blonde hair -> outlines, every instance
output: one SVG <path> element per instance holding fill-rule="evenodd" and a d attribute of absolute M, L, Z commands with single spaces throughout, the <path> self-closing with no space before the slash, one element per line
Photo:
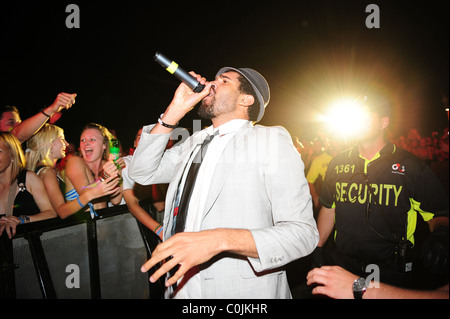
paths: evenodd
<path fill-rule="evenodd" d="M 12 169 L 11 174 L 11 179 L 10 183 L 12 184 L 16 179 L 20 172 L 24 169 L 26 165 L 26 160 L 22 148 L 21 144 L 17 138 L 11 133 L 7 132 L 0 132 L 0 139 L 6 146 L 11 155 L 12 161 L 11 165 Z"/>
<path fill-rule="evenodd" d="M 50 153 L 52 145 L 52 142 L 61 137 L 64 133 L 63 129 L 57 126 L 50 124 L 46 123 L 38 132 L 27 141 L 26 145 L 27 147 L 25 156 L 26 158 L 26 168 L 29 170 L 34 171 L 40 162 L 43 166 L 52 166 L 53 163 L 50 157 Z"/>

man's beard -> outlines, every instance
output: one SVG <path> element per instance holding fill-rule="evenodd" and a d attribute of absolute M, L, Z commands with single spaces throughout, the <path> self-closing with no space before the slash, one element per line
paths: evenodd
<path fill-rule="evenodd" d="M 221 102 L 217 100 L 215 96 L 208 102 L 202 101 L 200 106 L 197 112 L 201 118 L 210 120 L 216 117 L 216 116 L 228 113 L 234 111 L 236 107 L 237 97 L 233 100 L 232 96 L 227 98 L 229 99 L 224 99 L 228 102 Z"/>
<path fill-rule="evenodd" d="M 203 99 L 200 106 L 197 111 L 198 114 L 201 118 L 210 120 L 215 117 L 214 108 L 215 100 L 214 96 L 210 103 L 206 103 Z"/>

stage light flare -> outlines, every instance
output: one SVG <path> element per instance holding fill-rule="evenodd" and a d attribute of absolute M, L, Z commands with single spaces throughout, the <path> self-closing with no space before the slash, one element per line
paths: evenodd
<path fill-rule="evenodd" d="M 363 130 L 367 124 L 368 113 L 364 107 L 361 99 L 343 98 L 331 104 L 327 112 L 323 117 L 327 128 L 331 133 L 343 138 L 353 138 L 359 135 Z"/>

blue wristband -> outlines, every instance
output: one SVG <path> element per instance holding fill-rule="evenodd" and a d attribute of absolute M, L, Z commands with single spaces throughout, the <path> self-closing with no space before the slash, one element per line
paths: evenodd
<path fill-rule="evenodd" d="M 91 218 L 94 219 L 96 217 L 98 217 L 98 215 L 95 210 L 94 207 L 94 205 L 93 204 L 89 202 L 88 205 L 89 205 Z"/>
<path fill-rule="evenodd" d="M 95 210 L 93 204 L 89 202 L 90 203 L 86 204 L 89 205 L 90 213 L 92 219 L 95 219 L 93 218 L 98 217 L 98 215 Z M 83 205 L 79 199 L 79 197 L 76 198 L 79 205 L 83 208 L 87 205 L 84 205 Z"/>
<path fill-rule="evenodd" d="M 86 206 L 82 204 L 78 196 L 76 199 L 79 205 L 83 208 Z"/>

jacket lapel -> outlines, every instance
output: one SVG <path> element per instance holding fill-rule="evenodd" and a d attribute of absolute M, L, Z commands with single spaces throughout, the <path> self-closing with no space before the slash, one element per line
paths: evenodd
<path fill-rule="evenodd" d="M 210 188 L 206 201 L 203 213 L 202 221 L 210 211 L 222 190 L 225 183 L 238 156 L 242 153 L 244 146 L 245 136 L 248 135 L 252 127 L 250 123 L 249 126 L 246 126 L 239 130 L 235 135 L 229 142 L 225 148 L 222 154 L 221 159 L 217 165 L 215 169 Z"/>

